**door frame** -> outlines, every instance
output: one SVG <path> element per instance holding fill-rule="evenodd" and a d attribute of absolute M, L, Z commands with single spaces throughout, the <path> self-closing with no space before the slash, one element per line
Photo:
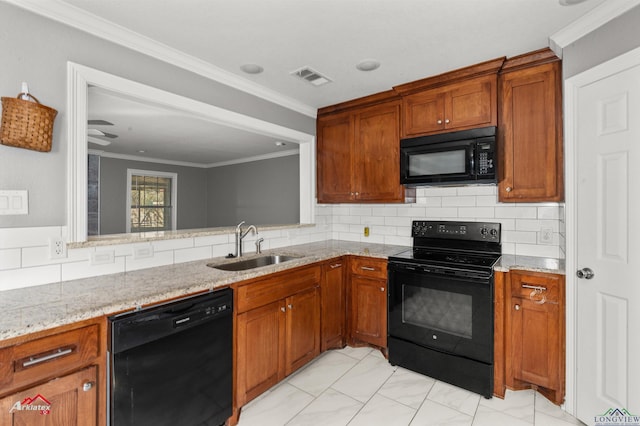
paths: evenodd
<path fill-rule="evenodd" d="M 564 81 L 564 114 L 565 174 L 566 178 L 565 187 L 566 267 L 566 384 L 565 411 L 575 416 L 577 404 L 576 398 L 577 378 L 576 372 L 577 358 L 576 350 L 577 330 L 577 280 L 573 271 L 577 270 L 577 165 L 577 125 L 578 95 L 581 88 L 599 80 L 632 67 L 640 65 L 640 46 L 621 55 L 580 73 Z"/>

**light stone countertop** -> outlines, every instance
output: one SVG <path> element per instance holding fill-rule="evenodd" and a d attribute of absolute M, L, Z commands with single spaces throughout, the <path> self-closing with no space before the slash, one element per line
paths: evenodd
<path fill-rule="evenodd" d="M 528 256 L 502 255 L 502 256 L 494 267 L 494 270 L 502 272 L 507 272 L 514 269 L 538 272 L 542 272 L 558 274 L 565 274 L 565 260 L 563 259 L 548 258 Z"/>
<path fill-rule="evenodd" d="M 373 244 L 335 240 L 330 240 L 263 251 L 262 255 L 279 254 L 301 256 L 301 258 L 274 265 L 236 272 L 224 271 L 207 267 L 207 263 L 229 263 L 238 260 L 221 257 L 127 272 L 4 291 L 0 291 L 0 341 L 30 333 L 118 312 L 133 310 L 137 307 L 160 303 L 167 300 L 228 286 L 234 283 L 345 255 L 355 255 L 385 258 L 410 248 L 405 246 Z M 514 269 L 564 274 L 564 260 L 524 256 L 503 255 L 496 265 L 495 270 L 505 272 Z M 246 255 L 242 259 L 250 259 L 258 255 Z"/>
<path fill-rule="evenodd" d="M 238 272 L 228 272 L 207 267 L 208 263 L 234 262 L 238 259 L 226 259 L 222 257 L 139 270 L 5 291 L 0 292 L 0 340 L 6 339 L 87 319 L 135 309 L 136 307 L 158 303 L 175 298 L 227 286 L 237 282 L 300 266 L 317 262 L 348 254 L 384 258 L 409 248 L 409 247 L 330 240 L 263 251 L 262 255 L 283 254 L 304 257 L 279 264 Z M 242 259 L 249 259 L 258 255 L 245 255 Z"/>

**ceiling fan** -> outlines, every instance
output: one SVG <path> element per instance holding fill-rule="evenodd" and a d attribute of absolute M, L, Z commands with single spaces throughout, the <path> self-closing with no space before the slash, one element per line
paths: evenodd
<path fill-rule="evenodd" d="M 106 132 L 89 126 L 87 134 L 89 142 L 103 146 L 107 146 L 111 144 L 111 142 L 100 138 L 106 138 L 113 139 L 118 137 L 118 135 L 111 133 Z M 114 124 L 105 120 L 88 120 L 88 125 L 91 126 L 101 125 L 102 126 L 111 126 Z"/>

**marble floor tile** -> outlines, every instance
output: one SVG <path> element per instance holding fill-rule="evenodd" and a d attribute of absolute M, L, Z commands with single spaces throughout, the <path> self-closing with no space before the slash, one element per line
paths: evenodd
<path fill-rule="evenodd" d="M 399 402 L 413 408 L 418 409 L 424 401 L 427 395 L 435 383 L 436 380 L 400 367 L 391 376 L 377 393 L 381 395 Z"/>
<path fill-rule="evenodd" d="M 359 401 L 365 403 L 373 396 L 393 373 L 397 367 L 393 367 L 385 360 L 372 355 L 368 355 L 359 362 L 332 385 L 332 388 L 338 391 L 350 396 Z"/>
<path fill-rule="evenodd" d="M 346 346 L 345 348 L 336 350 L 336 352 L 349 356 L 356 359 L 361 360 L 374 351 L 374 349 L 366 347 L 353 348 L 353 347 Z"/>
<path fill-rule="evenodd" d="M 554 405 L 541 395 L 531 390 L 519 391 L 507 391 L 504 399 L 493 398 L 488 400 L 476 394 L 399 367 L 391 366 L 379 351 L 367 348 L 348 348 L 328 351 L 304 368 L 300 370 L 250 403 L 241 410 L 239 426 L 391 426 L 567 426 L 584 425 L 559 407 Z"/>
<path fill-rule="evenodd" d="M 350 426 L 369 426 L 374 425 L 397 426 L 405 426 L 410 423 L 416 412 L 416 410 L 398 402 L 380 395 L 376 394 L 369 400 L 348 425 Z"/>
<path fill-rule="evenodd" d="M 315 399 L 313 396 L 308 394 L 285 382 L 278 385 L 268 391 L 255 400 L 251 402 L 241 410 L 240 423 L 241 426 L 282 426 L 300 412 Z"/>
<path fill-rule="evenodd" d="M 362 408 L 363 404 L 356 400 L 332 389 L 329 389 L 318 397 L 295 417 L 285 425 L 289 426 L 342 426 L 347 425 L 356 414 Z"/>
<path fill-rule="evenodd" d="M 419 410 L 410 424 L 412 426 L 472 426 L 473 417 L 433 401 L 426 400 Z"/>
<path fill-rule="evenodd" d="M 329 351 L 323 356 L 317 359 L 310 364 L 294 374 L 287 382 L 300 389 L 315 396 L 319 395 L 327 389 L 350 369 L 358 363 L 357 359 L 352 358 L 337 351 Z"/>
<path fill-rule="evenodd" d="M 535 397 L 535 415 L 536 425 L 545 425 L 539 422 L 539 418 L 543 418 L 550 422 L 556 420 L 563 423 L 548 423 L 551 424 L 558 424 L 564 426 L 568 424 L 573 425 L 583 425 L 583 423 L 566 412 L 560 407 L 555 405 L 542 395 L 536 392 Z"/>
<path fill-rule="evenodd" d="M 428 399 L 442 404 L 468 415 L 473 416 L 475 413 L 479 403 L 481 396 L 476 394 L 441 381 L 437 381 L 432 388 L 427 397 Z"/>
<path fill-rule="evenodd" d="M 524 421 L 533 423 L 534 419 L 535 390 L 530 390 L 515 391 L 507 390 L 504 399 L 494 397 L 490 399 L 482 398 L 480 400 L 480 405 L 493 409 L 495 411 L 499 411 Z"/>
<path fill-rule="evenodd" d="M 472 425 L 475 426 L 533 426 L 533 422 L 530 422 L 518 419 L 502 412 L 493 410 L 493 409 L 483 406 L 479 406 L 475 415 Z"/>

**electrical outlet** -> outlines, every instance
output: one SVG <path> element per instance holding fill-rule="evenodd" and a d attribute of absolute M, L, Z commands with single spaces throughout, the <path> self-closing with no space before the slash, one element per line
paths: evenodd
<path fill-rule="evenodd" d="M 54 237 L 49 239 L 49 255 L 50 259 L 59 259 L 67 257 L 67 249 L 65 241 L 59 237 Z"/>
<path fill-rule="evenodd" d="M 540 229 L 540 243 L 543 244 L 552 244 L 553 242 L 553 229 L 549 227 L 544 227 Z"/>

